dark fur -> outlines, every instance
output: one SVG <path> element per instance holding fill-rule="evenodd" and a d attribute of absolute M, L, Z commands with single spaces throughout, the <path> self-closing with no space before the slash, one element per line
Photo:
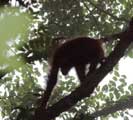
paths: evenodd
<path fill-rule="evenodd" d="M 101 41 L 86 37 L 80 37 L 73 39 L 66 42 L 59 46 L 57 50 L 55 52 L 53 57 L 52 66 L 49 74 L 47 86 L 45 94 L 43 99 L 43 103 L 41 104 L 46 107 L 47 102 L 55 85 L 56 85 L 57 80 L 57 76 L 59 69 L 59 67 L 63 75 L 67 75 L 69 71 L 72 67 L 75 67 L 78 77 L 81 83 L 83 82 L 86 76 L 85 72 L 85 68 L 87 64 L 90 64 L 89 71 L 89 73 L 91 73 L 95 70 L 97 65 L 104 57 L 104 52 L 102 48 Z"/>

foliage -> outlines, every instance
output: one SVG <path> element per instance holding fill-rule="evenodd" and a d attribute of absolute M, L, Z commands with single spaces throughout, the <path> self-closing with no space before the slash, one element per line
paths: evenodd
<path fill-rule="evenodd" d="M 0 10 L 1 13 L 0 18 L 0 39 L 2 44 L 0 46 L 0 65 L 2 70 L 8 67 L 7 73 L 4 77 L 0 79 L 0 86 L 1 90 L 0 95 L 0 105 L 2 110 L 1 113 L 2 117 L 6 120 L 26 120 L 30 120 L 33 114 L 35 108 L 40 97 L 42 91 L 44 91 L 44 86 L 39 84 L 41 79 L 41 84 L 45 83 L 44 78 L 47 78 L 48 68 L 48 63 L 50 63 L 50 57 L 53 52 L 58 45 L 64 41 L 57 41 L 52 38 L 63 36 L 67 38 L 71 38 L 77 36 L 89 36 L 97 38 L 109 35 L 121 31 L 123 27 L 126 27 L 126 23 L 131 17 L 133 12 L 132 5 L 133 7 L 133 2 L 129 0 L 104 0 L 106 1 L 98 0 L 69 0 L 69 2 L 62 0 L 41 0 L 37 2 L 32 1 L 30 7 L 26 6 L 21 6 L 19 10 L 18 9 L 10 8 L 5 7 Z M 133 94 L 133 85 L 127 85 L 125 75 L 120 75 L 118 67 L 117 65 L 112 74 L 112 79 L 107 83 L 103 85 L 99 85 L 94 92 L 91 97 L 85 99 L 79 102 L 72 108 L 68 111 L 60 115 L 59 118 L 62 118 L 64 120 L 72 120 L 77 114 L 80 115 L 83 113 L 91 115 L 97 111 L 102 109 L 108 106 L 112 106 L 117 101 L 125 98 L 128 96 Z M 55 89 L 54 93 L 49 104 L 51 105 L 60 99 L 67 95 L 78 86 L 74 80 L 78 80 L 73 76 L 69 76 L 65 77 L 59 76 L 60 81 L 58 85 Z M 123 111 L 118 111 L 110 115 L 100 117 L 101 120 L 105 120 L 111 117 L 117 118 L 120 116 L 124 118 L 124 119 L 128 119 L 129 115 L 127 110 Z M 107 54 L 112 51 L 116 43 L 110 43 L 107 47 Z M 132 45 L 127 52 L 125 56 L 133 57 Z M 31 12 L 34 23 L 32 23 L 31 18 L 27 12 Z M 28 26 L 32 24 L 32 28 Z M 37 63 L 34 61 L 40 61 Z"/>
<path fill-rule="evenodd" d="M 20 66 L 22 64 L 22 60 L 18 62 L 17 63 L 18 56 L 16 56 L 13 55 L 16 55 L 16 51 L 14 51 L 12 47 L 17 48 L 15 47 L 22 46 L 22 42 L 23 41 L 19 42 L 21 38 L 22 40 L 26 39 L 28 32 L 28 26 L 31 21 L 31 19 L 29 15 L 28 14 L 19 12 L 17 9 L 10 8 L 6 8 L 4 9 L 0 9 L 1 14 L 0 19 L 0 29 L 1 27 L 0 31 L 1 37 L 0 35 L 1 43 L 2 43 L 0 47 L 0 66 L 7 65 L 9 65 L 15 68 L 16 67 Z M 14 57 L 13 57 L 11 56 L 15 56 Z"/>

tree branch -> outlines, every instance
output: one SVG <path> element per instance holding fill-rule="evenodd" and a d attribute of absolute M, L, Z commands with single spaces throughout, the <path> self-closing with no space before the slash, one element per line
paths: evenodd
<path fill-rule="evenodd" d="M 101 110 L 97 111 L 94 113 L 89 116 L 91 116 L 95 118 L 103 115 L 106 116 L 109 114 L 114 113 L 117 111 L 122 110 L 128 109 L 132 109 L 133 107 L 133 96 L 128 96 L 126 97 L 128 98 L 124 99 L 118 101 L 113 105 L 109 107 L 107 107 Z"/>
<path fill-rule="evenodd" d="M 106 10 L 102 10 L 104 9 L 100 7 L 95 4 L 90 0 L 87 1 L 98 10 L 99 10 L 104 13 L 108 15 L 115 20 L 119 20 L 118 21 L 120 20 L 128 22 L 127 19 L 123 18 L 119 18 L 116 16 L 115 16 Z M 85 2 L 84 3 L 85 5 Z"/>
<path fill-rule="evenodd" d="M 2 7 L 6 5 L 9 5 L 9 0 L 1 0 L 0 3 L 0 7 Z"/>
<path fill-rule="evenodd" d="M 82 113 L 76 116 L 75 119 L 76 120 L 80 119 L 82 115 L 82 119 L 84 120 L 85 119 L 92 120 L 90 119 L 95 120 L 93 119 L 101 116 L 106 116 L 110 114 L 114 113 L 118 111 L 128 109 L 132 109 L 133 107 L 133 96 L 128 96 L 124 99 L 121 99 L 115 102 L 114 103 L 113 105 L 109 106 L 106 107 L 101 110 L 98 110 L 91 114 L 86 114 Z"/>

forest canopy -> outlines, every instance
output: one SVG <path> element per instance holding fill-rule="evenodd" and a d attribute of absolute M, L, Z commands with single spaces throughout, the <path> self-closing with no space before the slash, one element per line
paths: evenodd
<path fill-rule="evenodd" d="M 63 0 L 5 0 L 0 2 L 0 42 L 1 40 L 0 49 L 0 119 L 7 120 L 32 120 L 36 118 L 35 111 L 39 110 L 38 116 L 41 116 L 37 120 L 48 120 L 54 119 L 69 120 L 91 120 L 96 119 L 105 120 L 123 118 L 125 120 L 132 119 L 133 115 L 131 112 L 133 108 L 133 81 L 127 82 L 129 77 L 124 74 L 120 74 L 120 67 L 121 65 L 119 61 L 122 59 L 133 59 L 133 43 L 132 45 L 133 37 L 133 0 L 104 0 L 106 1 L 98 0 L 71 0 L 67 1 Z M 63 76 L 59 71 L 58 81 L 49 100 L 47 109 L 43 110 L 40 109 L 40 104 L 46 89 L 48 78 L 49 70 L 51 66 L 52 57 L 56 49 L 62 44 L 68 40 L 81 36 L 85 36 L 100 40 L 103 42 L 103 48 L 107 58 L 104 64 L 99 67 L 91 75 L 86 77 L 86 82 L 81 86 L 73 69 L 67 76 Z M 106 79 L 106 82 L 100 83 Z M 132 65 L 130 69 L 132 72 Z M 109 77 L 106 78 L 107 74 Z"/>

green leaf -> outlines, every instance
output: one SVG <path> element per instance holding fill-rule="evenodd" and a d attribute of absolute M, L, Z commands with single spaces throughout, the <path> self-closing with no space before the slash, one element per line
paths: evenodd
<path fill-rule="evenodd" d="M 115 75 L 113 78 L 114 81 L 117 81 L 118 79 Z"/>
<path fill-rule="evenodd" d="M 110 81 L 109 83 L 111 86 L 112 87 L 116 87 L 116 82 L 114 81 Z M 114 76 L 113 78 L 115 78 Z"/>
<path fill-rule="evenodd" d="M 8 63 L 9 67 L 10 65 L 15 66 L 17 67 L 20 66 L 23 61 L 19 62 L 17 59 L 19 58 L 17 57 L 11 57 L 13 53 L 11 52 L 12 50 L 10 49 L 12 49 L 11 45 L 16 43 L 17 37 L 20 36 L 23 38 L 21 39 L 25 39 L 26 35 L 27 37 L 28 31 L 28 27 L 31 22 L 31 18 L 28 14 L 19 12 L 18 9 L 7 8 L 5 9 L 0 9 L 0 13 L 2 14 L 0 17 L 0 43 L 1 41 L 0 48 L 0 65 L 1 65 L 5 64 L 4 65 Z"/>
<path fill-rule="evenodd" d="M 118 90 L 116 89 L 114 92 L 115 95 L 117 99 L 120 98 L 120 94 Z"/>
<path fill-rule="evenodd" d="M 128 54 L 129 57 L 132 58 L 133 58 L 133 50 L 131 50 Z"/>
<path fill-rule="evenodd" d="M 126 75 L 121 75 L 122 78 L 125 79 L 127 78 Z"/>
<path fill-rule="evenodd" d="M 133 93 L 133 84 L 131 84 L 128 86 L 128 90 L 132 91 L 130 92 Z"/>
<path fill-rule="evenodd" d="M 104 85 L 102 89 L 102 91 L 107 92 L 108 92 L 108 86 L 106 85 Z"/>
<path fill-rule="evenodd" d="M 121 76 L 120 75 L 118 71 L 114 71 L 114 75 L 117 77 Z"/>
<path fill-rule="evenodd" d="M 125 79 L 122 79 L 121 77 L 120 81 L 123 85 L 125 83 Z"/>
<path fill-rule="evenodd" d="M 124 120 L 129 120 L 128 116 L 124 116 Z"/>

